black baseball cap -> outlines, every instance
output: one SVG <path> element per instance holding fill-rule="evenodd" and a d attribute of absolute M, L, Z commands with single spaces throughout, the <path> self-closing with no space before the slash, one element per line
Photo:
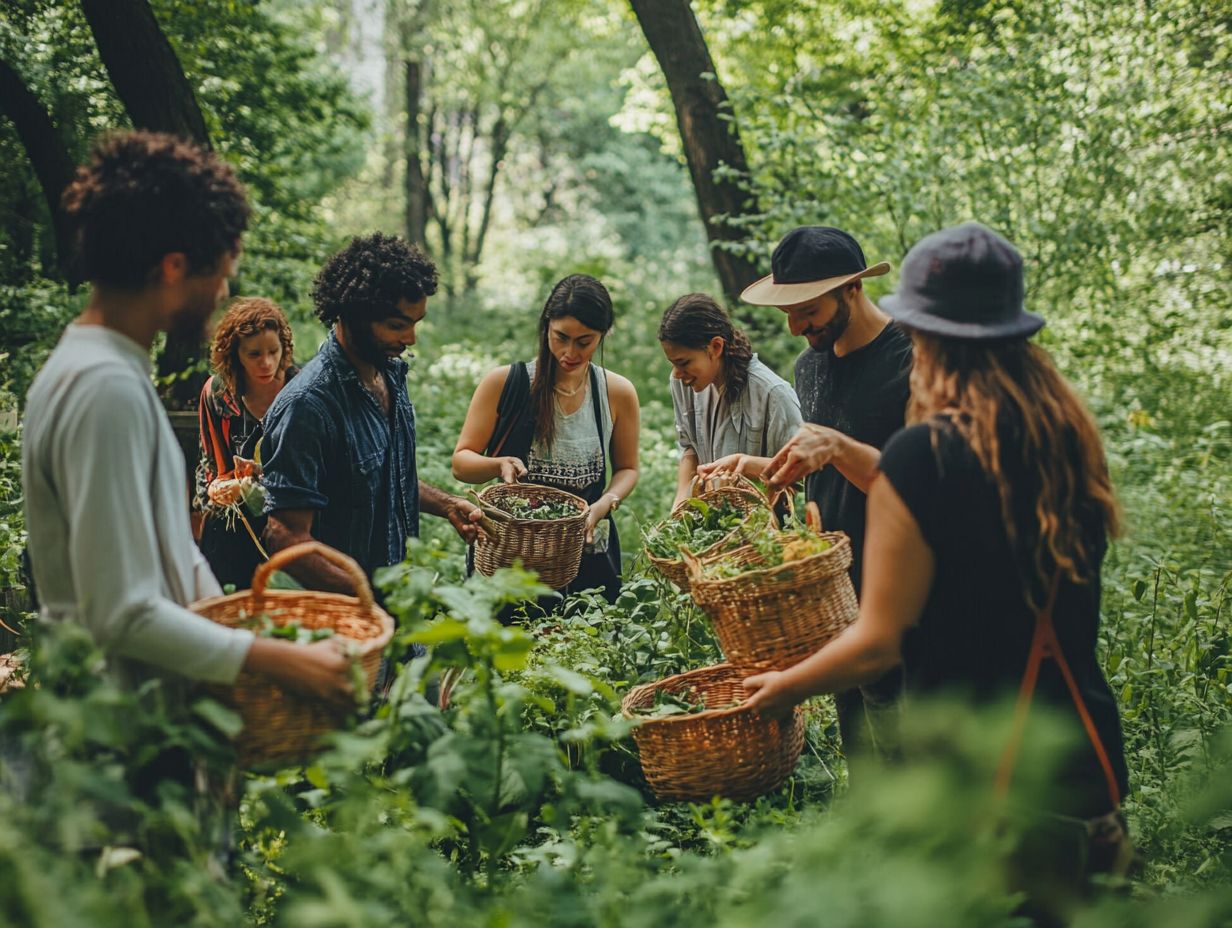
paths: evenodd
<path fill-rule="evenodd" d="M 798 304 L 815 298 L 858 278 L 883 275 L 891 269 L 887 261 L 868 267 L 860 244 L 847 232 L 833 227 L 807 226 L 792 230 L 777 244 L 771 259 L 772 273 L 747 287 L 740 296 L 744 301 L 752 304 L 782 307 Z"/>

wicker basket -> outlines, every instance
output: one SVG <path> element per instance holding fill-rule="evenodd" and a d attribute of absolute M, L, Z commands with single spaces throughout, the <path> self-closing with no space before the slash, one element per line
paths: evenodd
<path fill-rule="evenodd" d="M 477 495 L 481 505 L 488 509 L 502 510 L 502 516 L 498 521 L 488 512 L 474 547 L 474 565 L 479 573 L 488 576 L 519 561 L 525 569 L 536 571 L 544 584 L 554 589 L 562 589 L 575 579 L 578 573 L 585 539 L 585 525 L 589 507 L 585 501 L 570 493 L 551 487 L 519 483 L 508 484 L 498 483 L 490 486 Z M 568 518 L 548 520 L 522 519 L 504 515 L 502 503 L 511 497 L 544 498 L 553 502 L 569 502 L 577 508 L 577 514 Z"/>
<path fill-rule="evenodd" d="M 822 533 L 832 545 L 823 552 L 770 568 L 754 569 L 731 578 L 708 578 L 703 573 L 704 564 L 686 551 L 693 599 L 711 618 L 725 659 L 745 674 L 787 669 L 812 654 L 854 622 L 859 609 L 848 570 L 852 560 L 850 540 L 845 533 Z M 746 564 L 755 564 L 760 560 L 755 550 L 748 545 L 724 556 Z"/>
<path fill-rule="evenodd" d="M 716 795 L 747 801 L 779 787 L 793 771 L 804 744 L 805 723 L 800 706 L 786 719 L 773 719 L 745 706 L 717 708 L 694 714 L 643 719 L 633 734 L 647 781 L 658 799 L 666 801 L 705 801 Z M 634 718 L 636 709 L 652 705 L 657 690 L 690 690 L 709 705 L 726 706 L 746 695 L 742 686 L 743 674 L 727 663 L 695 670 L 634 688 L 621 702 L 625 718 Z"/>
<path fill-rule="evenodd" d="M 263 611 L 278 625 L 296 620 L 303 628 L 332 628 L 337 636 L 359 642 L 359 658 L 370 690 L 375 683 L 383 650 L 394 633 L 394 620 L 374 603 L 372 591 L 364 572 L 355 561 L 332 548 L 316 542 L 307 542 L 278 551 L 255 571 L 251 590 L 200 601 L 192 606 L 193 611 L 229 628 L 241 625 Z M 319 750 L 319 736 L 345 723 L 347 711 L 282 688 L 267 676 L 241 671 L 233 687 L 209 686 L 210 693 L 239 712 L 244 724 L 235 744 L 241 766 L 301 763 Z M 313 591 L 264 589 L 272 572 L 301 557 L 317 553 L 348 572 L 354 580 L 359 597 Z"/>
<path fill-rule="evenodd" d="M 723 474 L 706 481 L 706 488 L 698 493 L 699 478 L 695 476 L 693 480 L 691 498 L 696 497 L 710 504 L 727 501 L 746 513 L 762 507 L 770 509 L 771 520 L 775 522 L 775 516 L 766 499 L 757 486 L 741 475 Z M 689 570 L 684 560 L 680 558 L 671 559 L 657 557 L 647 552 L 647 559 L 654 569 L 682 590 L 688 592 L 690 588 Z M 696 555 L 702 559 L 723 550 L 739 532 L 738 528 Z M 685 499 L 673 507 L 668 519 L 678 519 L 685 510 L 689 500 Z"/>

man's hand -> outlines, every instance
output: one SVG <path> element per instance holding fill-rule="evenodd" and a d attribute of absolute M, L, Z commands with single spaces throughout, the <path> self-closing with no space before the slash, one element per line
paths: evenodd
<path fill-rule="evenodd" d="M 778 670 L 756 675 L 744 679 L 743 688 L 750 694 L 743 704 L 755 708 L 764 715 L 776 718 L 786 717 L 800 700 L 788 684 L 784 674 Z"/>
<path fill-rule="evenodd" d="M 732 473 L 754 478 L 762 476 L 763 470 L 768 464 L 768 459 L 741 453 L 737 453 L 722 457 L 708 464 L 698 466 L 697 471 L 698 476 L 703 479 L 708 479 L 718 473 Z"/>
<path fill-rule="evenodd" d="M 328 639 L 308 645 L 302 645 L 268 638 L 256 637 L 253 642 L 244 665 L 245 669 L 266 675 L 286 687 L 324 700 L 339 706 L 352 707 L 356 703 L 351 673 L 351 659 L 345 654 L 345 642 L 338 639 Z"/>
<path fill-rule="evenodd" d="M 842 433 L 827 427 L 806 423 L 797 432 L 766 466 L 764 474 L 770 489 L 780 489 L 795 483 L 810 474 L 820 470 L 846 453 L 850 439 Z"/>
<path fill-rule="evenodd" d="M 445 515 L 465 543 L 470 544 L 477 540 L 479 528 L 478 524 L 484 517 L 482 510 L 477 506 L 459 497 L 453 497 L 446 511 Z"/>
<path fill-rule="evenodd" d="M 500 478 L 504 484 L 512 484 L 528 474 L 527 466 L 517 456 L 506 456 L 496 459 L 500 465 Z"/>

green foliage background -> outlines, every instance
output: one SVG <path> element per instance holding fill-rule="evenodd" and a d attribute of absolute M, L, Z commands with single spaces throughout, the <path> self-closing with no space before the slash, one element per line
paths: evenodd
<path fill-rule="evenodd" d="M 436 79 L 441 106 L 484 113 L 544 81 L 502 164 L 488 244 L 477 267 L 452 269 L 449 293 L 432 302 L 411 372 L 424 478 L 454 488 L 447 463 L 474 384 L 489 367 L 534 353 L 534 318 L 551 282 L 574 270 L 600 275 L 616 298 L 617 321 L 603 363 L 633 378 L 642 400 L 641 484 L 619 514 L 630 582 L 616 607 L 581 600 L 548 633 L 533 638 L 492 624 L 494 605 L 531 582 L 515 575 L 481 588 L 456 587 L 461 547 L 438 519 L 425 522 L 426 547 L 390 576 L 409 634 L 427 635 L 439 660 L 472 669 L 451 713 L 441 717 L 418 694 L 422 668 L 405 675 L 388 712 L 343 738 L 315 766 L 247 780 L 241 823 L 243 881 L 223 882 L 191 795 L 171 789 L 151 799 L 128 774 L 178 745 L 201 747 L 235 722 L 210 704 L 166 702 L 159 686 L 126 695 L 97 678 L 98 657 L 80 637 L 46 641 L 33 666 L 43 685 L 0 705 L 0 908 L 14 924 L 504 924 L 819 923 L 839 925 L 1011 924 L 998 866 L 1006 844 L 983 825 L 989 737 L 950 706 L 938 710 L 952 750 L 849 786 L 828 700 L 813 706 L 806 755 L 789 785 L 754 804 L 647 807 L 614 705 L 628 686 L 719 659 L 705 622 L 637 561 L 639 529 L 666 514 L 676 470 L 666 367 L 654 337 L 660 311 L 681 292 L 716 289 L 665 88 L 627 8 L 613 0 L 512 2 L 427 23 L 416 41 L 448 50 Z M 1105 562 L 1101 656 L 1122 708 L 1132 780 L 1126 810 L 1146 863 L 1129 900 L 1113 900 L 1080 916 L 1082 925 L 1216 925 L 1229 918 L 1228 726 L 1232 719 L 1229 510 L 1232 505 L 1232 342 L 1229 9 L 1206 0 L 939 0 L 696 0 L 696 10 L 748 150 L 759 211 L 739 220 L 759 261 L 791 225 L 819 221 L 853 230 L 871 259 L 898 261 L 916 238 L 943 225 L 975 217 L 1010 236 L 1027 258 L 1031 305 L 1050 320 L 1040 338 L 1091 403 L 1102 428 L 1129 530 Z M 357 231 L 402 229 L 400 122 L 392 73 L 383 106 L 369 105 L 346 79 L 357 8 L 323 0 L 198 3 L 157 0 L 152 4 L 195 86 L 218 149 L 240 169 L 257 209 L 237 290 L 276 298 L 294 318 L 301 362 L 324 336 L 309 307 L 310 278 L 325 256 Z M 82 299 L 59 283 L 42 199 L 11 125 L 0 123 L 0 390 L 14 414 L 32 374 Z M 21 0 L 0 11 L 0 52 L 40 95 L 78 158 L 95 132 L 125 123 L 74 2 Z M 22 540 L 17 415 L 0 441 L 0 584 L 15 588 Z M 798 348 L 774 312 L 736 307 L 763 357 L 787 375 Z M 500 40 L 523 56 L 501 83 L 479 65 Z M 913 736 L 935 747 L 937 728 L 924 716 Z"/>

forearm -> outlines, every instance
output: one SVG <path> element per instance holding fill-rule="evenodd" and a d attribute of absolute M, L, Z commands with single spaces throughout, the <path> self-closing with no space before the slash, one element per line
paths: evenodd
<path fill-rule="evenodd" d="M 857 441 L 846 436 L 838 453 L 831 461 L 838 471 L 851 483 L 866 494 L 879 473 L 878 468 L 880 457 L 880 449 Z"/>
<path fill-rule="evenodd" d="M 448 517 L 449 513 L 461 499 L 421 480 L 419 484 L 420 508 L 423 513 L 440 517 Z"/>
<path fill-rule="evenodd" d="M 858 622 L 838 637 L 809 657 L 783 672 L 783 681 L 793 694 L 793 702 L 799 702 L 816 695 L 841 692 L 875 681 L 901 662 L 900 643 L 884 636 L 871 634 Z"/>
<path fill-rule="evenodd" d="M 689 497 L 691 492 L 693 479 L 697 472 L 698 459 L 695 451 L 691 448 L 684 451 L 678 466 L 678 482 L 675 496 L 674 505 Z"/>
<path fill-rule="evenodd" d="M 451 468 L 454 478 L 465 483 L 476 484 L 482 483 L 501 477 L 501 464 L 497 458 L 489 457 L 469 449 L 461 449 L 454 452 L 451 462 Z M 421 498 L 423 498 L 423 490 L 426 485 L 421 483 Z"/>
<path fill-rule="evenodd" d="M 605 492 L 619 496 L 622 501 L 631 494 L 639 479 L 639 471 L 635 468 L 624 468 L 614 472 L 611 482 Z"/>
<path fill-rule="evenodd" d="M 355 595 L 355 584 L 350 575 L 319 555 L 312 554 L 295 559 L 282 569 L 307 589 Z M 297 544 L 316 540 L 307 529 L 293 527 L 282 521 L 276 513 L 270 513 L 263 536 L 264 545 L 270 554 Z"/>

